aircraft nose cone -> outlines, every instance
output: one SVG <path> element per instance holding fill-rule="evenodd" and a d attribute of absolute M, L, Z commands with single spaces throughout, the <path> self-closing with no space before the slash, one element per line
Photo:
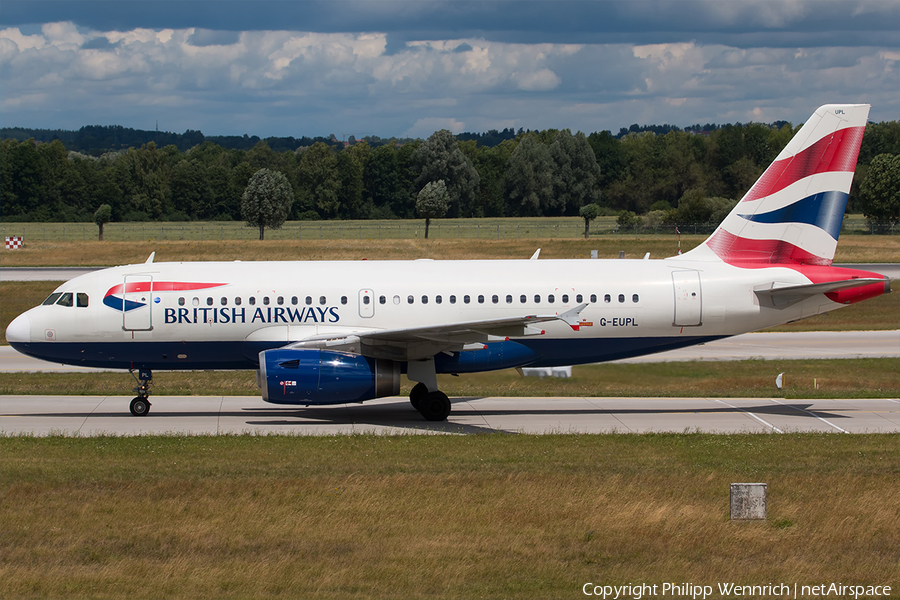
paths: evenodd
<path fill-rule="evenodd" d="M 15 318 L 8 326 L 6 330 L 6 340 L 11 345 L 18 343 L 29 343 L 31 340 L 31 326 L 29 317 L 24 313 Z"/>

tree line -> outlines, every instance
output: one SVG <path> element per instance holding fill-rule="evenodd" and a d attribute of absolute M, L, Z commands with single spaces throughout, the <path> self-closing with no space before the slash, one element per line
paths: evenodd
<path fill-rule="evenodd" d="M 252 176 L 263 168 L 283 174 L 294 196 L 287 219 L 403 219 L 416 217 L 416 199 L 427 184 L 444 181 L 447 217 L 546 216 L 583 216 L 582 207 L 595 204 L 600 214 L 620 214 L 626 221 L 639 215 L 661 222 L 701 222 L 716 220 L 740 198 L 797 131 L 790 123 L 764 124 L 750 123 L 657 132 L 651 126 L 633 131 L 584 133 L 561 130 L 491 132 L 475 136 L 438 131 L 426 140 L 353 140 L 348 144 L 332 140 L 294 139 L 288 148 L 259 139 L 248 148 L 228 148 L 206 138 L 188 147 L 150 142 L 96 155 L 72 151 L 61 137 L 45 143 L 7 138 L 0 141 L 0 210 L 5 221 L 92 221 L 99 206 L 109 204 L 111 221 L 171 220 L 242 220 L 241 199 Z M 900 155 L 900 121 L 867 124 L 850 202 L 851 209 L 881 220 L 900 220 L 900 193 L 895 158 Z M 863 185 L 871 169 L 871 182 Z"/>

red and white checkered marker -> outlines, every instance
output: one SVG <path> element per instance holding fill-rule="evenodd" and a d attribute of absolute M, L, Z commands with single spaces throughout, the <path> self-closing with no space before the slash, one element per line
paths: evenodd
<path fill-rule="evenodd" d="M 23 236 L 7 236 L 5 239 L 6 245 L 6 249 L 11 250 L 17 249 L 22 247 L 23 243 Z"/>

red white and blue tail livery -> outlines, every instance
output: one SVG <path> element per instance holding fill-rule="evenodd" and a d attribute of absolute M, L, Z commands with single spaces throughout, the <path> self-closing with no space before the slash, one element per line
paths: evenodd
<path fill-rule="evenodd" d="M 7 328 L 7 341 L 20 352 L 46 360 L 77 365 L 131 369 L 141 373 L 130 412 L 147 415 L 151 370 L 200 369 L 255 369 L 262 397 L 272 403 L 308 405 L 354 402 L 399 394 L 402 373 L 416 384 L 409 395 L 413 406 L 428 420 L 446 420 L 452 403 L 436 384 L 439 372 L 455 374 L 516 367 L 573 365 L 619 359 L 688 346 L 813 316 L 890 291 L 889 280 L 880 274 L 831 266 L 869 108 L 865 105 L 827 105 L 818 109 L 707 241 L 686 254 L 658 260 L 535 260 L 461 261 L 401 261 L 153 263 L 115 267 L 75 278 L 61 286 L 42 304 L 17 317 Z"/>
<path fill-rule="evenodd" d="M 828 266 L 832 264 L 869 110 L 869 105 L 827 105 L 820 108 L 792 139 L 712 236 L 691 258 L 700 258 L 704 250 L 710 250 L 720 259 L 730 264 L 793 264 Z"/>

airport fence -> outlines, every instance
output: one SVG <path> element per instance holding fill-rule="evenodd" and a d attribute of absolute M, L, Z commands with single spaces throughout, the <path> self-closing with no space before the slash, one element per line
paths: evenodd
<path fill-rule="evenodd" d="M 545 219 L 460 219 L 431 221 L 429 237 L 435 239 L 569 239 L 584 238 L 584 221 L 579 218 L 549 218 Z M 294 221 L 285 223 L 282 228 L 265 230 L 265 240 L 386 239 L 423 239 L 425 232 L 424 220 L 405 220 L 400 221 Z M 212 241 L 258 240 L 258 230 L 237 222 L 164 222 L 106 223 L 103 237 L 107 241 L 156 241 L 161 240 Z M 98 227 L 91 223 L 2 223 L 0 227 L 3 236 L 23 236 L 26 241 L 63 242 L 97 240 Z M 625 227 L 619 226 L 613 217 L 594 221 L 590 228 L 590 237 L 634 235 L 709 235 L 719 223 L 696 223 L 650 226 L 641 224 Z M 870 223 L 864 217 L 844 219 L 841 235 L 900 235 L 900 225 Z"/>

